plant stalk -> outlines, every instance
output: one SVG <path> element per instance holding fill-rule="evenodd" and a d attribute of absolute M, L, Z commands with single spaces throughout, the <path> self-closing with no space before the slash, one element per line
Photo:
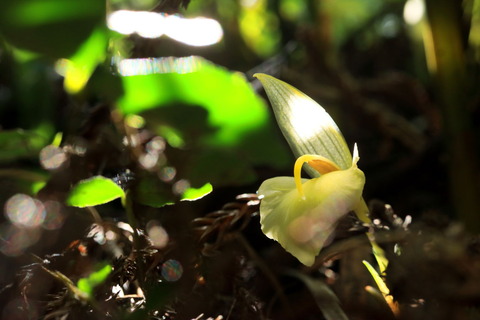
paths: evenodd
<path fill-rule="evenodd" d="M 458 217 L 469 231 L 476 233 L 480 232 L 480 170 L 473 125 L 472 116 L 468 110 L 468 96 L 469 86 L 467 70 L 467 60 L 461 27 L 462 2 L 458 0 L 426 0 L 426 9 L 428 20 L 428 28 L 424 34 L 425 50 L 430 73 L 436 83 L 437 103 L 442 107 L 446 146 L 449 154 L 449 163 L 450 187 L 453 209 Z"/>

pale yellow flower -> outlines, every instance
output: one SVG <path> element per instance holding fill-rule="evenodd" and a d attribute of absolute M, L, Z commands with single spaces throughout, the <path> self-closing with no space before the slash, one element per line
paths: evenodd
<path fill-rule="evenodd" d="M 258 193 L 262 199 L 260 207 L 261 227 L 266 236 L 279 242 L 283 248 L 294 256 L 307 267 L 313 265 L 315 258 L 327 241 L 331 238 L 339 220 L 349 212 L 356 210 L 363 205 L 362 193 L 365 182 L 365 175 L 357 166 L 358 158 L 358 152 L 355 145 L 351 167 L 341 170 L 337 164 L 324 157 L 315 155 L 303 155 L 296 161 L 294 169 L 294 177 L 278 177 L 266 180 L 259 188 Z M 309 179 L 301 179 L 300 175 L 303 163 L 306 163 L 321 174 L 320 177 Z"/>

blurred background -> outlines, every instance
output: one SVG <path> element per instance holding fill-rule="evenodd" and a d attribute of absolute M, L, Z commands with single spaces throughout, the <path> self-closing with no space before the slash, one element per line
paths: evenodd
<path fill-rule="evenodd" d="M 81 238 L 97 215 L 113 221 L 126 220 L 126 214 L 119 201 L 95 207 L 94 212 L 63 205 L 71 187 L 79 181 L 97 175 L 107 176 L 123 188 L 132 190 L 136 218 L 143 229 L 153 221 L 163 226 L 171 239 L 182 233 L 192 220 L 220 208 L 241 193 L 255 193 L 262 180 L 281 175 L 292 175 L 294 159 L 282 136 L 260 83 L 251 76 L 257 72 L 268 73 L 298 88 L 323 106 L 337 123 L 350 147 L 357 142 L 361 159 L 358 166 L 366 173 L 365 199 L 388 203 L 400 217 L 436 216 L 460 221 L 470 233 L 480 232 L 480 174 L 478 156 L 480 136 L 480 68 L 480 0 L 125 0 L 23 1 L 3 0 L 0 4 L 0 197 L 4 213 L 0 219 L 0 285 L 13 280 L 15 267 L 32 263 L 31 253 L 40 256 L 64 250 L 73 240 Z M 250 233 L 252 245 L 265 241 L 257 230 Z M 166 206 L 179 201 L 196 199 L 205 195 L 201 200 Z"/>

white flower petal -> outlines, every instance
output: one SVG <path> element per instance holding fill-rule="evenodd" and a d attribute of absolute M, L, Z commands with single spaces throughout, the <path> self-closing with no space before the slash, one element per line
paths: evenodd
<path fill-rule="evenodd" d="M 299 157 L 306 154 L 315 154 L 326 157 L 335 163 L 342 169 L 347 169 L 351 166 L 352 157 L 349 149 L 342 134 L 334 121 L 324 108 L 305 94 L 294 87 L 280 80 L 265 74 L 258 73 L 253 76 L 257 77 L 264 87 L 272 106 L 278 124 L 287 141 L 296 157 Z M 318 172 L 308 167 L 304 169 L 313 177 L 319 176 Z"/>

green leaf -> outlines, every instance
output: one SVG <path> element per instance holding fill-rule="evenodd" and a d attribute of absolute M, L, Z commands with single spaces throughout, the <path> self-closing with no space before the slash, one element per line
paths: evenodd
<path fill-rule="evenodd" d="M 48 125 L 40 125 L 35 129 L 29 130 L 17 129 L 0 132 L 0 163 L 8 162 L 20 159 L 31 158 L 37 157 L 41 149 L 49 143 L 51 134 L 51 127 Z"/>
<path fill-rule="evenodd" d="M 168 125 L 162 126 L 164 125 L 158 125 L 157 128 L 156 132 L 161 136 L 165 138 L 169 145 L 176 148 L 183 148 L 185 145 L 185 141 L 180 131 L 175 129 L 175 128 Z"/>
<path fill-rule="evenodd" d="M 105 1 L 93 0 L 25 0 L 21 1 L 13 0 L 1 0 L 0 5 L 0 32 L 10 43 L 20 48 L 47 55 L 53 58 L 67 57 L 73 54 L 83 41 L 87 39 L 95 27 L 103 23 L 105 19 Z"/>
<path fill-rule="evenodd" d="M 143 177 L 139 177 L 139 182 L 134 191 L 134 199 L 141 204 L 156 208 L 159 208 L 168 205 L 174 204 L 178 197 L 173 194 L 171 185 L 163 182 L 155 175 L 144 175 Z M 182 194 L 180 200 L 184 201 L 185 200 L 190 201 L 199 199 L 210 193 L 214 189 L 210 183 L 207 183 L 198 188 L 192 187 L 187 188 Z"/>
<path fill-rule="evenodd" d="M 251 5 L 243 6 L 238 18 L 239 30 L 243 39 L 250 49 L 260 56 L 265 58 L 270 57 L 276 52 L 278 52 L 281 37 L 278 26 L 279 23 L 278 16 L 270 10 L 267 1 L 257 1 Z"/>
<path fill-rule="evenodd" d="M 63 133 L 61 132 L 57 132 L 54 137 L 51 143 L 51 145 L 58 147 L 60 147 L 63 137 Z"/>
<path fill-rule="evenodd" d="M 390 309 L 394 315 L 398 314 L 398 305 L 390 294 L 390 291 L 387 285 L 383 279 L 369 262 L 363 259 L 363 263 L 371 275 L 375 282 L 379 290 L 379 291 L 372 287 L 368 286 L 364 289 L 375 297 L 382 299 Z"/>
<path fill-rule="evenodd" d="M 17 169 L 10 168 L 8 169 L 0 169 L 0 195 L 6 195 L 20 193 L 29 194 L 27 195 L 33 196 L 37 194 L 39 190 L 43 188 L 46 184 L 47 180 L 49 179 L 49 175 L 42 171 L 35 170 L 31 170 Z"/>
<path fill-rule="evenodd" d="M 213 187 L 210 183 L 206 183 L 206 184 L 202 186 L 199 188 L 189 188 L 185 190 L 182 196 L 181 200 L 188 200 L 190 201 L 199 199 L 207 195 L 213 191 Z"/>
<path fill-rule="evenodd" d="M 35 195 L 46 186 L 47 182 L 45 181 L 39 181 L 31 184 L 31 188 L 30 188 L 33 195 Z"/>
<path fill-rule="evenodd" d="M 342 169 L 346 169 L 350 167 L 352 163 L 352 157 L 344 138 L 336 124 L 324 108 L 302 92 L 290 85 L 269 75 L 263 74 L 253 75 L 258 78 L 264 87 L 272 106 L 279 126 L 296 157 L 307 154 L 314 154 L 322 156 L 332 161 Z M 306 167 L 307 172 L 312 176 L 318 176 L 318 173 L 313 169 Z"/>
<path fill-rule="evenodd" d="M 97 28 L 90 36 L 80 47 L 72 57 L 65 61 L 65 68 L 64 73 L 65 79 L 64 84 L 66 91 L 73 94 L 78 92 L 83 89 L 96 67 L 100 63 L 105 59 L 107 44 L 108 40 L 107 31 L 103 28 Z"/>
<path fill-rule="evenodd" d="M 320 4 L 322 12 L 326 17 L 329 17 L 329 24 L 331 32 L 331 38 L 335 45 L 339 46 L 361 28 L 368 24 L 369 20 L 376 16 L 382 7 L 390 1 L 378 0 L 338 0 L 334 1 L 322 1 Z M 344 9 L 348 7 L 348 11 Z"/>
<path fill-rule="evenodd" d="M 172 192 L 171 187 L 167 187 L 167 184 L 163 183 L 156 175 L 144 175 L 138 178 L 139 182 L 134 191 L 134 199 L 141 204 L 156 208 L 158 208 L 175 203 L 175 198 Z"/>
<path fill-rule="evenodd" d="M 79 279 L 77 283 L 77 288 L 91 298 L 93 293 L 94 288 L 104 282 L 112 270 L 112 265 L 107 264 L 97 270 L 99 271 L 92 272 L 88 277 Z"/>
<path fill-rule="evenodd" d="M 369 272 L 374 280 L 379 289 L 383 296 L 389 295 L 390 291 L 388 287 L 385 282 L 375 269 L 368 261 L 364 260 L 362 262 Z"/>
<path fill-rule="evenodd" d="M 0 117 L 8 117 L 9 123 L 44 137 L 50 141 L 55 133 L 54 120 L 58 115 L 58 92 L 55 91 L 52 75 L 52 67 L 39 58 L 22 62 L 16 61 L 12 56 L 6 56 L 2 63 L 2 76 L 3 80 L 13 93 L 5 103 L 0 103 Z"/>
<path fill-rule="evenodd" d="M 140 75 L 129 75 L 122 78 L 126 94 L 119 101 L 119 109 L 126 114 L 137 113 L 174 103 L 182 103 L 194 106 L 201 106 L 208 111 L 208 124 L 217 130 L 208 137 L 209 142 L 216 145 L 230 145 L 240 140 L 248 132 L 264 125 L 268 120 L 268 112 L 261 99 L 257 97 L 250 86 L 240 74 L 230 72 L 199 57 L 178 58 L 180 59 L 167 58 L 155 60 L 149 59 L 124 60 L 120 67 L 120 74 L 144 73 Z"/>
<path fill-rule="evenodd" d="M 226 185 L 235 186 L 245 185 L 255 180 L 256 176 L 252 167 L 252 163 L 248 161 L 248 158 L 243 158 L 239 157 L 238 153 L 232 151 L 219 148 L 213 148 L 211 149 L 201 150 L 193 155 L 190 160 L 191 164 L 186 167 L 183 173 L 185 177 L 194 185 L 201 185 L 208 181 L 215 186 Z M 264 162 L 268 164 L 268 159 Z"/>
<path fill-rule="evenodd" d="M 179 177 L 189 180 L 194 186 L 201 186 L 208 182 L 215 186 L 224 185 L 240 185 L 253 182 L 256 176 L 253 167 L 268 165 L 275 168 L 284 168 L 288 163 L 288 152 L 274 128 L 274 123 L 268 113 L 268 108 L 241 74 L 231 72 L 198 57 L 187 58 L 131 59 L 120 61 L 119 72 L 124 75 L 122 79 L 125 94 L 118 100 L 117 106 L 123 114 L 138 114 L 144 118 L 148 129 L 165 138 L 172 147 L 189 151 L 187 156 L 178 158 L 171 164 L 177 168 Z"/>
<path fill-rule="evenodd" d="M 83 207 L 101 205 L 125 196 L 125 194 L 121 187 L 111 180 L 102 176 L 96 176 L 89 179 L 83 180 L 73 187 L 68 196 L 66 201 L 67 205 L 78 207 Z"/>

